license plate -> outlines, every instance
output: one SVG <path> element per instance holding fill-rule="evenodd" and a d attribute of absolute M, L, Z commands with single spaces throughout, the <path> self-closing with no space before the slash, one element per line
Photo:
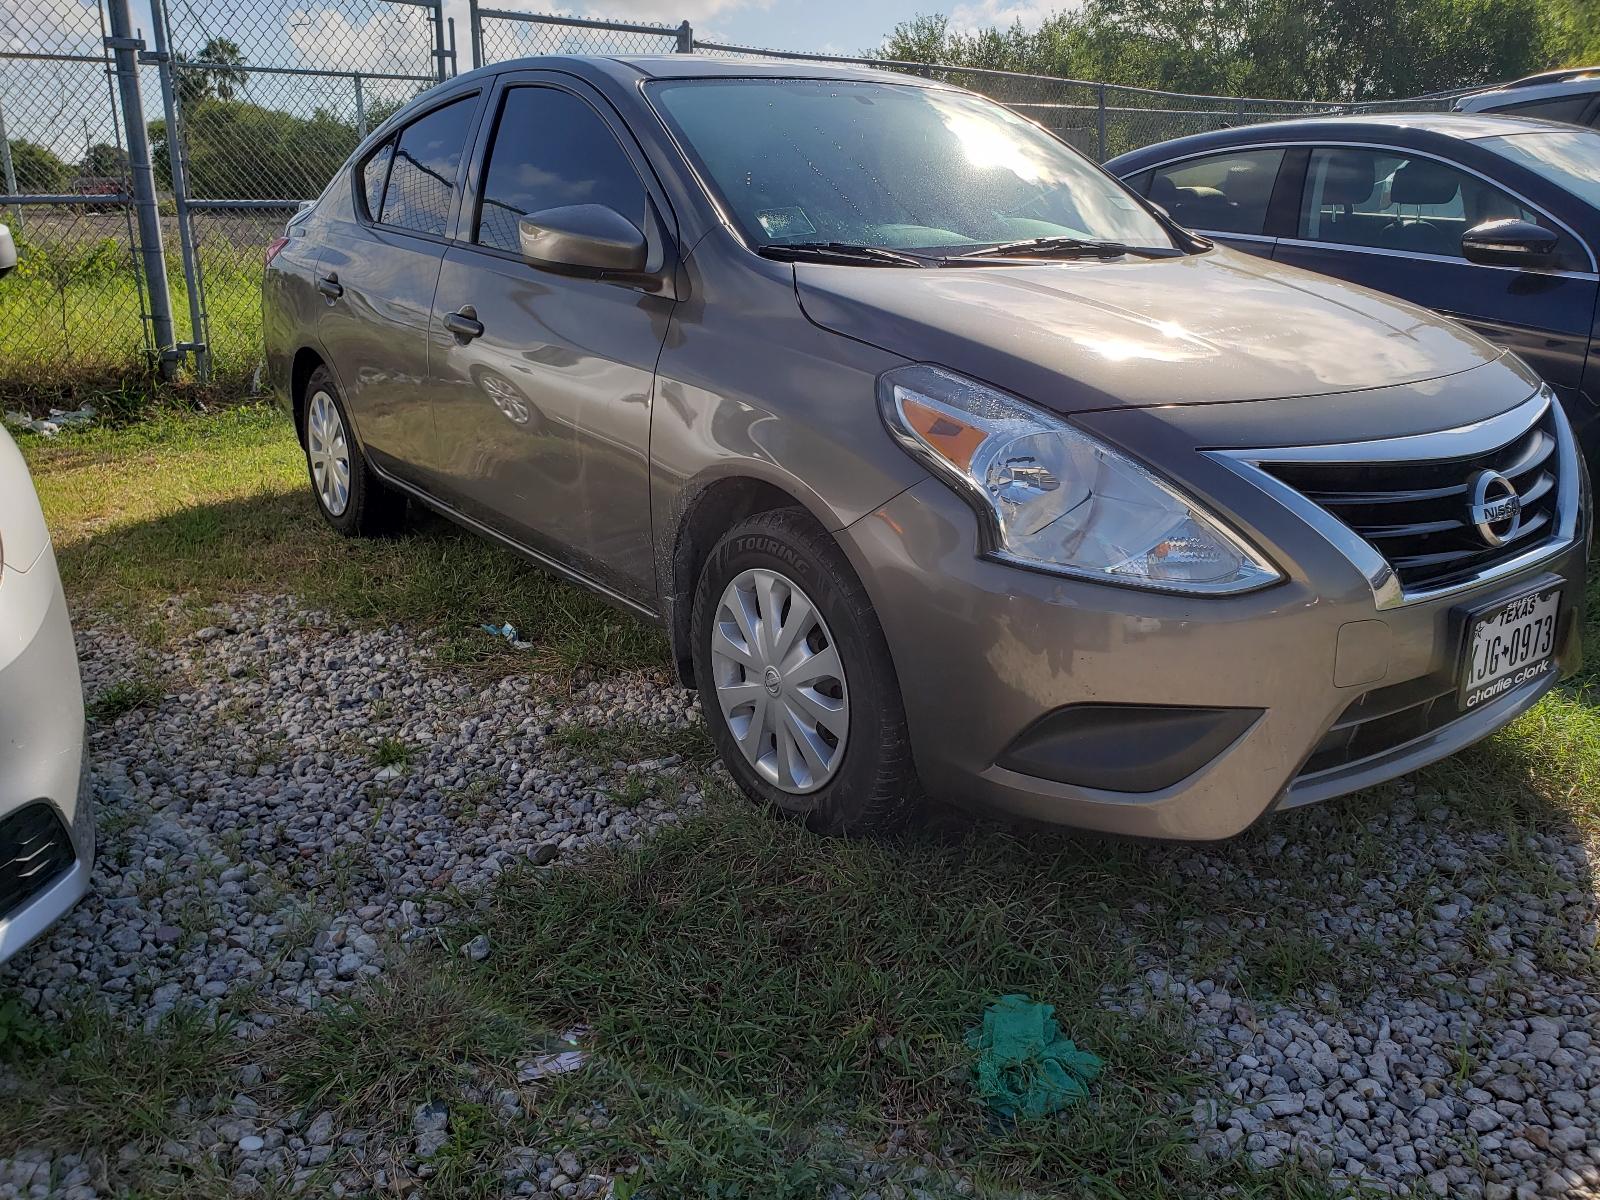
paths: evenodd
<path fill-rule="evenodd" d="M 1557 626 L 1560 613 L 1561 588 L 1552 586 L 1536 592 L 1530 592 L 1469 618 L 1465 656 L 1458 695 L 1459 707 L 1464 710 L 1476 709 L 1517 688 L 1554 670 Z"/>

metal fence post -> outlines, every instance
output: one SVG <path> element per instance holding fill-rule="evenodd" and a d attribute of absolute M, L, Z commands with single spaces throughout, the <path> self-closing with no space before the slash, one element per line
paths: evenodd
<path fill-rule="evenodd" d="M 133 36 L 129 0 L 107 0 L 110 35 L 104 40 L 113 53 L 124 126 L 133 199 L 138 219 L 140 251 L 149 303 L 151 331 L 158 355 L 158 369 L 163 378 L 170 378 L 174 370 L 175 340 L 158 205 L 138 75 L 136 53 L 144 44 Z"/>
<path fill-rule="evenodd" d="M 211 370 L 207 321 L 203 299 L 203 282 L 189 206 L 187 170 L 165 0 L 151 0 L 154 53 L 148 56 L 157 65 L 166 131 L 166 144 L 190 319 L 190 342 L 186 348 L 194 351 L 197 374 L 202 381 L 209 381 Z"/>
<path fill-rule="evenodd" d="M 481 29 L 481 20 L 479 0 L 468 0 L 469 26 L 469 38 L 472 66 L 475 70 L 484 65 Z"/>
<path fill-rule="evenodd" d="M 354 95 L 357 123 L 357 142 L 364 141 L 368 133 L 367 118 L 362 77 L 360 73 L 355 73 L 353 77 Z"/>
<path fill-rule="evenodd" d="M 1106 84 L 1102 82 L 1096 86 L 1097 100 L 1097 144 L 1098 148 L 1097 161 L 1104 162 L 1107 158 L 1108 141 L 1107 136 L 1107 107 Z"/>
<path fill-rule="evenodd" d="M 448 54 L 446 43 L 446 31 L 442 5 L 442 0 L 433 0 L 431 6 L 435 45 L 434 52 L 437 80 L 442 82 L 449 78 L 446 65 Z"/>
<path fill-rule="evenodd" d="M 0 184 L 7 195 L 17 195 L 18 191 L 8 136 L 6 132 L 3 104 L 0 104 Z M 17 233 L 21 233 L 21 206 L 15 206 L 13 219 L 17 225 Z"/>
<path fill-rule="evenodd" d="M 678 28 L 676 53 L 693 53 L 695 48 L 693 30 L 689 20 L 684 20 Z"/>

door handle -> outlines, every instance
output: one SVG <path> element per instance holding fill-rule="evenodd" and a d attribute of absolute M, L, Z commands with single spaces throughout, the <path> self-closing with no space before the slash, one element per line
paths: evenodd
<path fill-rule="evenodd" d="M 330 299 L 336 299 L 343 295 L 344 290 L 338 279 L 336 272 L 325 275 L 317 275 L 315 287 L 321 294 Z"/>
<path fill-rule="evenodd" d="M 463 344 L 481 336 L 485 330 L 483 323 L 478 320 L 475 308 L 471 305 L 465 305 L 459 310 L 445 315 L 442 319 L 442 324 Z"/>

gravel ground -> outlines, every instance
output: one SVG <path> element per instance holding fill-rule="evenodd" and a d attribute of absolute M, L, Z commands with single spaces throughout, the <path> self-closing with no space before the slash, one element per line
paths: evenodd
<path fill-rule="evenodd" d="M 1321 842 L 1273 837 L 1263 847 L 1273 869 L 1235 878 L 1251 897 L 1246 911 L 1193 929 L 1195 941 L 1271 944 L 1273 926 L 1309 927 L 1311 935 L 1342 953 L 1369 957 L 1377 983 L 1348 1008 L 1331 983 L 1270 1007 L 1257 1008 L 1209 979 L 1196 979 L 1153 959 L 1132 1008 L 1163 1002 L 1185 1006 L 1203 1045 L 1201 1058 L 1223 1082 L 1223 1095 L 1193 1105 L 1196 1152 L 1220 1156 L 1242 1149 L 1264 1167 L 1295 1156 L 1348 1178 L 1415 1193 L 1500 1200 L 1600 1195 L 1600 996 L 1595 989 L 1596 901 L 1589 854 L 1579 834 L 1527 836 L 1514 848 L 1503 834 L 1462 832 L 1452 811 L 1415 795 L 1370 820 L 1368 845 L 1382 845 L 1386 874 L 1371 878 L 1351 853 L 1332 853 Z M 1198 887 L 1239 863 L 1222 853 L 1172 856 L 1171 867 Z M 1541 866 L 1530 873 L 1493 872 L 1516 854 Z M 1508 878 L 1540 884 L 1538 895 L 1504 887 Z M 1209 974 L 1238 977 L 1237 954 Z M 1416 921 L 1409 901 L 1421 896 L 1425 919 Z"/>
<path fill-rule="evenodd" d="M 633 842 L 701 802 L 673 759 L 597 766 L 548 743 L 556 728 L 644 723 L 679 729 L 699 720 L 695 699 L 659 678 L 512 677 L 487 685 L 433 663 L 433 647 L 400 629 L 366 630 L 265 597 L 195 620 L 177 601 L 155 618 L 186 632 L 155 652 L 110 621 L 79 620 L 86 697 L 137 707 L 90 726 L 102 848 L 92 896 L 0 976 L 28 1007 L 49 1016 L 89 998 L 148 1026 L 179 1005 L 219 1003 L 248 989 L 259 998 L 246 1043 L 288 1012 L 353 989 L 392 965 L 409 942 L 439 938 L 454 896 L 472 896 L 515 861 L 554 865 L 591 844 Z M 1250 1153 L 1263 1167 L 1297 1156 L 1384 1189 L 1491 1199 L 1600 1195 L 1600 1005 L 1595 976 L 1596 904 L 1589 852 L 1575 830 L 1508 843 L 1505 835 L 1460 830 L 1422 794 L 1371 818 L 1382 872 L 1306 837 L 1158 851 L 1182 885 L 1246 894 L 1249 903 L 1195 922 L 1182 954 L 1146 960 L 1142 987 L 1106 1000 L 1139 1012 L 1155 1005 L 1187 1011 L 1219 1090 L 1192 1107 L 1195 1154 Z M 413 1113 L 404 1156 L 359 1162 L 367 1132 L 336 1128 L 329 1113 L 267 1113 L 252 1096 L 261 1067 L 246 1063 L 230 1111 L 208 1116 L 163 1150 L 164 1160 L 218 1162 L 236 1190 L 285 1175 L 315 1195 L 426 1178 L 451 1118 L 431 1105 Z M 1323 986 L 1258 1010 L 1213 981 L 1236 974 L 1251 938 L 1289 912 L 1331 947 L 1358 947 L 1372 974 L 1357 995 Z M 575 1197 L 607 1195 L 611 1183 L 565 1152 L 513 1146 L 503 1158 L 506 1194 Z M 0 1196 L 102 1196 L 105 1162 L 41 1155 L 0 1161 Z M 526 1110 L 526 1091 L 487 1086 L 469 1099 L 511 1116 Z M 642 773 L 674 782 L 633 804 L 620 800 L 628 775 Z M 1539 862 L 1524 891 L 1506 887 L 1493 864 Z M 530 1059 L 518 1083 L 534 1086 L 550 1064 Z"/>
<path fill-rule="evenodd" d="M 626 806 L 609 798 L 629 773 L 671 779 L 680 768 L 671 760 L 591 766 L 570 751 L 547 752 L 546 739 L 561 725 L 653 724 L 674 729 L 698 720 L 697 699 L 646 675 L 595 680 L 510 677 L 482 687 L 467 672 L 438 670 L 431 647 L 399 629 L 365 630 L 301 608 L 286 598 L 262 598 L 206 617 L 210 622 L 155 652 L 109 621 L 77 619 L 85 695 L 90 704 L 138 706 L 89 726 L 101 849 L 91 894 L 69 917 L 0 972 L 0 983 L 47 1018 L 87 999 L 149 1028 L 179 1005 L 214 1005 L 248 988 L 257 1002 L 251 1038 L 274 1025 L 283 1011 L 355 989 L 448 919 L 451 895 L 473 896 L 513 862 L 553 864 L 592 845 L 627 842 L 695 807 L 700 798 L 685 781 Z M 245 1065 L 234 1111 L 196 1127 L 162 1156 L 174 1161 L 219 1157 L 239 1180 L 299 1170 L 314 1192 L 331 1185 L 318 1170 L 338 1145 L 360 1146 L 362 1130 L 335 1132 L 327 1116 L 312 1114 L 302 1128 L 272 1122 L 247 1092 L 260 1081 L 260 1067 Z M 0 1200 L 16 1196 L 89 1196 L 104 1165 L 42 1155 L 0 1162 Z M 530 1150 L 516 1151 L 508 1193 L 588 1197 L 610 1186 Z M 346 1185 L 390 1187 L 396 1174 L 427 1177 L 426 1160 L 441 1144 L 429 1115 L 417 1114 L 415 1162 L 354 1172 Z M 176 602 L 155 616 L 167 627 L 193 625 L 192 615 Z M 513 1114 L 517 1097 L 473 1095 Z"/>

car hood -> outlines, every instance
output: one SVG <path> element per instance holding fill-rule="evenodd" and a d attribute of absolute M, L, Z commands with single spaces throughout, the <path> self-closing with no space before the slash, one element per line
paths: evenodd
<path fill-rule="evenodd" d="M 1463 328 L 1418 307 L 1360 287 L 1219 247 L 1179 259 L 1062 262 L 928 270 L 797 264 L 794 277 L 802 309 L 817 325 L 911 359 L 941 364 L 1067 414 L 1099 409 L 1314 396 L 1409 383 L 1458 373 L 1497 359 L 1504 352 Z"/>

